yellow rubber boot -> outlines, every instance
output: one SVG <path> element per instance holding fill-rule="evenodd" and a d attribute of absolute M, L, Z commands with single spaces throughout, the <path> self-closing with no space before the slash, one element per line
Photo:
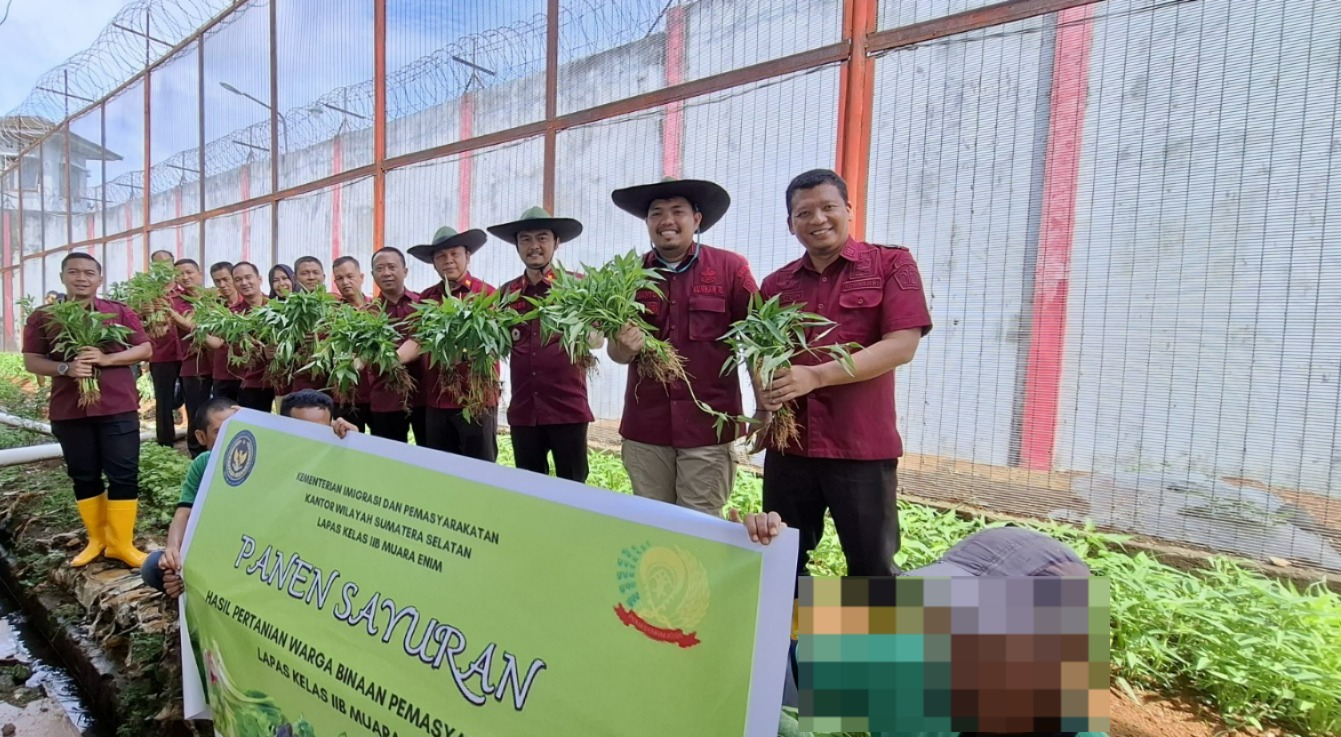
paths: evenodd
<path fill-rule="evenodd" d="M 138 500 L 107 500 L 107 543 L 104 555 L 109 558 L 119 560 L 134 568 L 140 568 L 148 555 L 134 547 L 134 532 L 138 509 Z"/>
<path fill-rule="evenodd" d="M 103 553 L 106 546 L 107 506 L 107 498 L 105 493 L 94 497 L 78 501 L 77 505 L 78 511 L 88 533 L 88 543 L 84 550 L 74 557 L 70 563 L 72 567 L 83 567 L 94 561 Z"/>

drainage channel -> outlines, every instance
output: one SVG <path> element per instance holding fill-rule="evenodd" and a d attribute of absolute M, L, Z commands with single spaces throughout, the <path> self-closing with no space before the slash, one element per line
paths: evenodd
<path fill-rule="evenodd" d="M 111 726 L 96 718 L 88 707 L 86 698 L 52 646 L 35 627 L 6 586 L 0 584 L 0 688 L 8 689 L 0 692 L 0 727 L 14 725 L 14 737 L 114 737 L 115 731 Z"/>

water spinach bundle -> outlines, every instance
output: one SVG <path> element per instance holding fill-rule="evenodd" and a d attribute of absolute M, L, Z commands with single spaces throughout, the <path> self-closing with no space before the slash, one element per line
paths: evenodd
<path fill-rule="evenodd" d="M 122 349 L 129 348 L 130 328 L 110 322 L 116 315 L 94 311 L 84 304 L 74 300 L 45 306 L 40 309 L 48 315 L 47 330 L 52 331 L 53 352 L 72 361 L 83 350 L 89 348 L 105 349 L 118 346 Z M 78 406 L 82 408 L 97 404 L 101 398 L 98 376 L 99 370 L 94 366 L 92 376 L 78 379 L 79 393 Z"/>
<path fill-rule="evenodd" d="M 124 283 L 123 289 L 118 296 L 124 296 L 123 301 L 141 317 L 146 333 L 152 338 L 161 338 L 173 327 L 169 294 L 175 283 L 175 272 L 172 262 L 153 262 L 147 271 L 137 273 Z"/>
<path fill-rule="evenodd" d="M 396 354 L 403 338 L 397 328 L 398 321 L 377 307 L 362 309 L 343 303 L 328 312 L 319 337 L 313 349 L 311 360 L 303 369 L 324 377 L 341 404 L 352 404 L 362 367 L 366 367 L 374 374 L 384 378 L 386 387 L 401 397 L 407 411 L 409 398 L 415 387 L 414 380 Z"/>
<path fill-rule="evenodd" d="M 315 342 L 327 323 L 330 315 L 340 303 L 336 297 L 324 291 L 293 292 L 281 300 L 272 300 L 254 313 L 261 344 L 272 347 L 274 352 L 267 366 L 266 378 L 277 390 L 287 386 L 293 375 L 305 370 L 312 374 L 314 379 L 320 380 L 326 376 L 312 360 Z"/>
<path fill-rule="evenodd" d="M 464 417 L 468 421 L 487 412 L 496 402 L 501 390 L 496 371 L 497 362 L 510 356 L 513 342 L 512 331 L 526 321 L 528 315 L 513 308 L 516 292 L 497 291 L 491 294 L 471 293 L 460 298 L 447 296 L 440 302 L 426 302 L 416 305 L 411 321 L 413 337 L 432 366 L 441 372 L 441 391 L 454 397 L 461 403 Z M 457 367 L 464 362 L 468 367 L 468 381 L 464 381 Z"/>

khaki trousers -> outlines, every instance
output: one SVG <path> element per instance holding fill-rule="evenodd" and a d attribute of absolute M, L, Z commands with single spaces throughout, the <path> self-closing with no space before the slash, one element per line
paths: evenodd
<path fill-rule="evenodd" d="M 731 451 L 732 443 L 686 449 L 679 449 L 624 440 L 622 446 L 622 459 L 636 495 L 682 506 L 720 517 L 733 487 L 737 463 Z"/>

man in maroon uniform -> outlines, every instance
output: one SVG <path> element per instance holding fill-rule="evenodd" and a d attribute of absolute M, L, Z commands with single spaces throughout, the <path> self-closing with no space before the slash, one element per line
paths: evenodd
<path fill-rule="evenodd" d="M 296 291 L 303 292 L 325 292 L 325 273 L 321 262 L 315 257 L 309 255 L 300 257 L 294 262 L 294 267 L 296 283 Z M 285 393 L 295 393 L 306 389 L 321 390 L 325 388 L 325 380 L 320 380 L 309 371 L 297 370 L 289 379 Z"/>
<path fill-rule="evenodd" d="M 153 351 L 149 366 L 155 400 L 156 439 L 159 445 L 170 446 L 175 444 L 176 428 L 175 412 L 179 379 L 183 357 L 182 345 L 176 327 L 169 322 L 162 335 L 149 335 Z M 164 262 L 172 264 L 174 257 L 170 251 L 160 250 L 151 254 L 151 262 L 157 263 Z M 180 292 L 175 283 L 168 294 L 168 307 Z"/>
<path fill-rule="evenodd" d="M 408 338 L 409 325 L 405 322 L 421 299 L 419 295 L 404 288 L 407 269 L 404 253 L 393 247 L 383 247 L 374 253 L 371 261 L 374 279 L 381 293 L 372 304 L 397 322 L 401 337 L 402 360 L 416 385 L 408 400 L 387 387 L 386 376 L 374 375 L 370 401 L 370 423 L 372 435 L 407 442 L 412 428 L 417 445 L 425 445 L 428 432 L 424 424 L 424 390 L 421 372 L 412 343 Z"/>
<path fill-rule="evenodd" d="M 797 358 L 791 371 L 781 371 L 760 398 L 766 411 L 791 403 L 799 426 L 799 437 L 786 447 L 769 447 L 764 460 L 763 511 L 776 512 L 801 535 L 798 575 L 805 575 L 808 556 L 823 536 L 825 510 L 831 511 L 851 576 L 891 576 L 898 572 L 892 561 L 900 543 L 896 499 L 896 467 L 903 450 L 895 421 L 894 368 L 912 361 L 921 338 L 933 328 L 916 263 L 906 248 L 878 246 L 856 240 L 848 235 L 853 213 L 844 181 L 831 170 L 811 170 L 794 178 L 786 190 L 789 229 L 806 249 L 804 255 L 768 276 L 761 286 L 762 297 L 780 296 L 784 305 L 797 304 L 836 323 L 836 328 L 811 345 L 839 342 L 860 344 L 852 355 L 855 372 L 849 373 L 841 363 L 811 354 Z"/>
<path fill-rule="evenodd" d="M 623 439 L 622 457 L 635 493 L 719 516 L 733 485 L 736 467 L 731 445 L 740 437 L 741 428 L 731 427 L 719 436 L 712 417 L 694 403 L 694 395 L 717 411 L 739 416 L 743 410 L 738 376 L 722 376 L 722 369 L 732 352 L 721 339 L 733 322 L 745 318 L 751 297 L 757 288 L 748 263 L 743 256 L 700 243 L 699 236 L 719 221 L 729 208 L 730 197 L 723 187 L 708 181 L 666 179 L 659 183 L 616 190 L 612 195 L 615 205 L 645 221 L 653 248 L 644 258 L 645 267 L 658 269 L 663 277 L 661 297 L 649 289 L 636 295 L 657 338 L 667 341 L 682 355 L 693 388 L 678 380 L 667 386 L 638 376 L 636 365 L 629 368 L 621 432 Z M 607 348 L 611 359 L 622 364 L 635 363 L 646 338 L 635 326 L 625 326 Z"/>
<path fill-rule="evenodd" d="M 275 392 L 265 377 L 267 362 L 263 355 L 253 356 L 243 367 L 230 366 L 230 370 L 242 377 L 238 400 L 240 406 L 262 412 L 272 412 Z M 248 262 L 239 262 L 233 266 L 232 275 L 240 299 L 232 308 L 235 312 L 247 313 L 266 304 L 268 300 L 263 290 L 260 273 L 256 266 Z M 235 353 L 241 346 L 229 346 L 229 353 Z"/>
<path fill-rule="evenodd" d="M 497 460 L 497 396 L 493 397 L 488 411 L 481 416 L 472 416 L 469 421 L 464 416 L 462 395 L 471 382 L 469 365 L 463 362 L 453 367 L 431 366 L 427 355 L 420 358 L 424 384 L 425 420 L 428 435 L 424 444 L 434 449 L 492 462 Z M 461 233 L 445 225 L 436 232 L 431 243 L 410 248 L 408 253 L 422 262 L 432 264 L 441 278 L 440 282 L 422 291 L 420 296 L 423 301 L 441 302 L 447 295 L 459 298 L 472 293 L 493 294 L 495 288 L 470 274 L 468 269 L 471 256 L 487 243 L 487 234 L 475 228 Z M 457 373 L 462 393 L 444 386 L 444 375 L 453 370 Z"/>
<path fill-rule="evenodd" d="M 96 295 L 103 279 L 101 264 L 88 254 L 72 251 L 61 262 L 61 277 L 69 300 L 79 302 L 94 311 L 112 316 L 106 321 L 132 330 L 126 344 L 107 344 L 85 349 L 76 355 L 60 355 L 55 352 L 56 327 L 45 310 L 35 310 L 29 317 L 22 333 L 25 370 L 52 379 L 49 409 L 50 426 L 62 449 L 80 513 L 88 534 L 88 545 L 70 562 L 73 567 L 85 566 L 103 554 L 138 569 L 146 555 L 134 547 L 134 529 L 137 515 L 139 443 L 139 396 L 130 366 L 151 358 L 152 348 L 138 316 L 125 304 L 99 299 Z M 80 407 L 79 380 L 95 376 L 101 395 L 97 402 Z"/>
<path fill-rule="evenodd" d="M 240 369 L 236 373 L 228 364 L 228 350 L 224 348 L 214 348 L 212 342 L 209 352 L 212 371 L 212 396 L 224 396 L 237 402 L 241 386 Z M 215 263 L 210 268 L 210 274 L 213 285 L 223 300 L 231 309 L 239 300 L 233 281 L 232 273 L 233 263 L 224 261 Z"/>
<path fill-rule="evenodd" d="M 194 328 L 190 316 L 194 309 L 186 297 L 195 297 L 201 293 L 203 278 L 198 263 L 191 259 L 182 259 L 174 263 L 181 292 L 172 299 L 172 316 L 182 349 L 183 357 L 180 374 L 188 423 L 187 438 L 187 447 L 192 458 L 199 456 L 204 450 L 195 434 L 197 409 L 210 397 L 213 369 L 211 351 L 188 337 Z"/>
<path fill-rule="evenodd" d="M 588 475 L 588 426 L 594 420 L 588 401 L 586 368 L 575 364 L 557 338 L 545 341 L 538 316 L 514 330 L 510 366 L 512 394 L 507 416 L 516 467 L 542 474 L 549 474 L 549 455 L 553 455 L 556 476 L 584 483 Z M 549 292 L 554 278 L 553 259 L 558 247 L 578 237 L 584 228 L 578 220 L 553 217 L 541 207 L 531 207 L 519 220 L 487 228 L 495 236 L 514 245 L 524 264 L 524 274 L 504 285 L 503 290 L 519 294 L 512 306 L 523 313 L 533 308 L 526 298 L 543 299 Z M 589 345 L 597 349 L 601 343 L 598 332 Z"/>
<path fill-rule="evenodd" d="M 371 300 L 363 293 L 364 275 L 357 259 L 351 256 L 344 256 L 335 260 L 332 265 L 332 276 L 341 301 L 361 310 L 370 308 Z M 365 432 L 371 416 L 372 375 L 365 369 L 359 372 L 359 380 L 352 397 L 337 397 L 337 416 L 350 422 L 361 432 Z"/>

